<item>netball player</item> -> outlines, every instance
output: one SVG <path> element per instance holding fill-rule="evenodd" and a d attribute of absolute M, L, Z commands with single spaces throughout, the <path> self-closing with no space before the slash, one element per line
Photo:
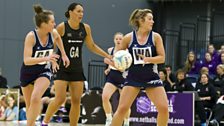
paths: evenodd
<path fill-rule="evenodd" d="M 111 66 L 109 66 L 108 69 L 105 70 L 106 78 L 107 78 L 106 81 L 105 85 L 103 89 L 102 99 L 103 103 L 103 107 L 106 115 L 106 122 L 105 126 L 110 126 L 112 119 L 112 107 L 110 101 L 110 99 L 111 97 L 118 88 L 119 92 L 120 92 L 125 80 L 123 76 L 123 72 L 121 72 L 115 68 Z M 120 47 L 118 46 L 120 46 L 123 39 L 123 34 L 119 32 L 114 34 L 114 42 L 115 46 L 108 49 L 108 53 L 112 55 L 118 51 Z M 124 126 L 129 126 L 129 120 L 130 112 L 128 112 L 124 121 Z"/>
<path fill-rule="evenodd" d="M 48 87 L 52 78 L 51 63 L 55 64 L 54 65 L 54 71 L 57 66 L 56 62 L 59 57 L 59 55 L 53 53 L 54 45 L 56 44 L 62 53 L 61 57 L 63 60 L 63 64 L 67 66 L 64 67 L 68 67 L 69 63 L 69 59 L 66 55 L 61 38 L 57 31 L 54 29 L 55 23 L 53 12 L 49 10 L 43 10 L 39 4 L 34 6 L 35 15 L 35 19 L 36 29 L 30 32 L 26 35 L 24 47 L 24 55 L 23 64 L 21 68 L 21 73 L 20 78 L 22 89 L 23 94 L 25 99 L 26 108 L 27 122 L 27 126 L 34 126 L 37 117 L 40 112 L 41 108 L 41 98 L 44 93 Z"/>
<path fill-rule="evenodd" d="M 46 112 L 46 115 L 41 125 L 47 125 L 50 121 L 51 118 L 58 109 L 64 102 L 66 98 L 66 91 L 68 85 L 71 97 L 71 106 L 69 116 L 71 126 L 77 126 L 79 118 L 80 112 L 80 107 L 81 97 L 83 92 L 84 82 L 86 79 L 83 72 L 82 59 L 82 49 L 84 42 L 88 49 L 97 54 L 104 57 L 111 58 L 111 56 L 105 52 L 94 43 L 91 32 L 91 29 L 89 25 L 81 22 L 83 17 L 84 10 L 82 5 L 79 3 L 73 3 L 69 5 L 69 6 L 65 14 L 68 20 L 61 23 L 56 27 L 63 41 L 66 53 L 68 56 L 71 63 L 69 67 L 65 67 L 59 62 L 60 67 L 59 71 L 57 71 L 54 82 L 55 86 L 55 98 L 49 105 Z M 59 51 L 59 56 L 62 53 Z"/>
<path fill-rule="evenodd" d="M 134 27 L 134 31 L 131 32 L 125 35 L 122 42 L 122 49 L 128 49 L 131 54 L 133 59 L 133 63 L 129 69 L 125 84 L 123 88 L 121 93 L 118 107 L 113 117 L 111 126 L 121 126 L 126 114 L 128 111 L 139 92 L 141 88 L 144 88 L 146 93 L 149 98 L 154 104 L 156 107 L 158 112 L 157 119 L 157 126 L 167 126 L 169 114 L 168 109 L 168 102 L 166 94 L 161 80 L 160 80 L 158 75 L 157 64 L 164 63 L 165 59 L 165 53 L 161 36 L 157 33 L 152 30 L 154 22 L 152 12 L 150 9 L 135 9 L 131 15 L 129 20 L 130 24 Z"/>

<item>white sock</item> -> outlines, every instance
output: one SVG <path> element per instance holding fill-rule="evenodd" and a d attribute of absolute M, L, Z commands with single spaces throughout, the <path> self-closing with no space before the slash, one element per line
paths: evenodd
<path fill-rule="evenodd" d="M 109 120 L 112 120 L 112 114 L 110 113 L 111 114 L 106 114 L 106 118 Z"/>
<path fill-rule="evenodd" d="M 125 119 L 127 118 L 124 119 L 124 124 L 129 124 L 129 118 Z"/>
<path fill-rule="evenodd" d="M 48 125 L 48 123 L 45 123 L 43 120 L 42 123 L 44 125 Z"/>

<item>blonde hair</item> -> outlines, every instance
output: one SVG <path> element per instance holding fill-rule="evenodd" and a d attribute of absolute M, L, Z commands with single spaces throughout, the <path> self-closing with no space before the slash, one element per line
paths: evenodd
<path fill-rule="evenodd" d="M 189 72 L 192 68 L 192 67 L 196 61 L 196 56 L 194 52 L 192 51 L 190 51 L 187 56 L 187 59 L 186 59 L 184 68 L 183 68 L 185 72 Z M 192 62 L 190 61 L 189 60 L 190 55 L 194 55 L 194 60 Z"/>
<path fill-rule="evenodd" d="M 132 13 L 129 19 L 129 25 L 131 25 L 133 27 L 138 29 L 140 24 L 139 25 L 139 20 L 142 19 L 144 20 L 144 17 L 149 13 L 153 14 L 152 13 L 152 10 L 148 9 L 135 9 Z"/>
<path fill-rule="evenodd" d="M 223 64 L 219 64 L 217 67 L 217 68 L 221 68 L 224 73 L 224 65 Z"/>
<path fill-rule="evenodd" d="M 206 67 L 202 67 L 200 71 L 200 74 L 207 74 L 208 76 L 209 72 L 209 69 Z"/>
<path fill-rule="evenodd" d="M 120 32 L 116 32 L 114 35 L 114 39 L 116 36 L 116 35 L 120 35 L 124 36 L 124 34 Z"/>

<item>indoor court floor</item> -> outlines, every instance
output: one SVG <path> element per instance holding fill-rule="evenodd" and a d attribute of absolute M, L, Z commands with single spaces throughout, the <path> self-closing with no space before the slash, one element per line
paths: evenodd
<path fill-rule="evenodd" d="M 14 122 L 10 121 L 11 122 L 0 121 L 0 126 L 26 126 L 26 122 L 17 122 L 19 121 Z M 49 126 L 69 126 L 69 123 L 50 123 Z M 104 126 L 101 124 L 96 124 L 92 125 L 88 124 L 89 125 L 85 124 L 80 124 L 77 126 Z M 36 122 L 36 126 L 40 126 L 40 125 L 39 121 L 37 124 Z"/>

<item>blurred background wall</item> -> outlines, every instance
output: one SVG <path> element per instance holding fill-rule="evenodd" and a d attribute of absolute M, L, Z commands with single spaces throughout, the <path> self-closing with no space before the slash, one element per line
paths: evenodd
<path fill-rule="evenodd" d="M 147 8 L 148 4 L 146 0 L 140 0 L 142 1 L 134 0 L 85 0 L 87 1 L 79 0 L 16 0 L 1 0 L 0 3 L 0 61 L 0 67 L 2 67 L 2 73 L 8 80 L 8 85 L 11 87 L 19 84 L 19 77 L 20 69 L 23 59 L 23 53 L 24 39 L 26 34 L 31 30 L 35 28 L 33 20 L 34 13 L 32 5 L 36 3 L 40 3 L 44 8 L 49 9 L 54 11 L 55 15 L 56 23 L 58 24 L 66 19 L 64 13 L 67 9 L 68 5 L 73 2 L 79 2 L 83 4 L 84 8 L 84 16 L 83 21 L 91 26 L 92 30 L 92 34 L 95 42 L 101 47 L 105 50 L 109 47 L 113 46 L 113 34 L 119 31 L 125 33 L 129 32 L 131 30 L 128 24 L 128 19 L 132 11 L 137 8 Z M 83 49 L 84 52 L 83 57 L 84 62 L 85 74 L 87 77 L 87 66 L 89 61 L 94 59 L 97 60 L 103 60 L 103 58 L 96 55 L 92 53 L 85 47 Z"/>
<path fill-rule="evenodd" d="M 0 67 L 2 67 L 2 74 L 8 79 L 8 83 L 10 87 L 14 86 L 19 84 L 19 75 L 20 69 L 23 59 L 23 48 L 25 35 L 31 30 L 35 28 L 33 21 L 34 12 L 32 6 L 33 4 L 40 3 L 45 9 L 49 9 L 54 11 L 57 24 L 65 20 L 64 13 L 66 10 L 68 5 L 73 2 L 79 2 L 83 4 L 84 8 L 84 16 L 83 21 L 91 26 L 94 40 L 97 44 L 105 50 L 109 47 L 113 46 L 113 34 L 119 31 L 125 33 L 130 32 L 131 28 L 128 24 L 129 17 L 132 11 L 137 8 L 149 8 L 153 10 L 155 23 L 153 30 L 160 33 L 162 35 L 166 52 L 166 64 L 170 64 L 175 69 L 182 65 L 189 50 L 193 50 L 199 53 L 204 51 L 208 43 L 214 43 L 218 49 L 224 41 L 224 5 L 222 0 L 85 0 L 87 1 L 79 0 L 1 0 L 0 5 Z M 103 58 L 91 53 L 84 45 L 83 52 L 85 75 L 88 76 L 88 63 L 92 60 L 103 60 Z"/>

